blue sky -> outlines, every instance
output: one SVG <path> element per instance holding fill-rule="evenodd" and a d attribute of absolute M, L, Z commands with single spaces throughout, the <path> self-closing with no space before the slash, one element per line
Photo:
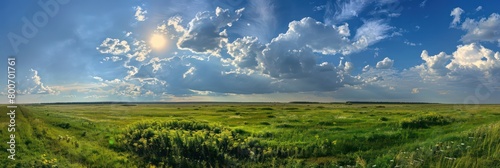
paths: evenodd
<path fill-rule="evenodd" d="M 483 0 L 474 1 L 462 0 L 452 1 L 422 0 L 326 0 L 312 1 L 259 0 L 247 1 L 242 0 L 138 1 L 108 1 L 44 0 L 34 1 L 0 1 L 2 27 L 0 27 L 2 59 L 7 60 L 7 56 L 15 56 L 17 61 L 17 101 L 22 103 L 39 102 L 106 101 L 313 101 L 325 102 L 354 100 L 367 101 L 406 101 L 452 103 L 500 103 L 500 8 L 500 2 Z M 7 97 L 7 86 L 2 81 L 0 94 Z M 0 80 L 7 81 L 5 74 L 0 76 Z M 6 69 L 6 62 L 0 68 Z M 0 103 L 7 103 L 4 98 Z"/>

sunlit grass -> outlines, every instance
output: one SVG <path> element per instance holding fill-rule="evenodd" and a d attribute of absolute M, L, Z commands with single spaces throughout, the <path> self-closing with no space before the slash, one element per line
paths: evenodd
<path fill-rule="evenodd" d="M 457 109 L 452 105 L 374 105 L 314 104 L 279 104 L 139 104 L 135 106 L 126 106 L 118 104 L 106 105 L 26 105 L 20 108 L 16 120 L 18 127 L 16 147 L 18 157 L 16 162 L 1 162 L 10 166 L 31 167 L 49 167 L 55 165 L 59 167 L 104 167 L 191 166 L 200 167 L 227 164 L 238 166 L 263 167 L 281 166 L 290 167 L 336 167 L 341 166 L 374 167 L 495 167 L 500 165 L 500 146 L 500 127 L 497 123 L 500 118 L 500 105 L 482 105 L 475 109 Z M 207 127 L 194 130 L 182 127 L 151 127 L 153 122 L 162 123 L 183 122 Z M 0 141 L 8 141 L 7 121 L 5 117 L 0 119 Z M 141 153 L 136 150 L 134 144 L 140 142 L 153 146 L 148 148 L 161 151 L 156 153 Z M 170 159 L 161 152 L 162 146 L 161 142 L 169 142 L 176 145 L 168 147 L 173 155 Z M 152 134 L 133 134 L 136 130 Z M 203 154 L 195 155 L 202 148 L 206 149 Z M 0 146 L 4 151 L 7 147 L 3 142 Z M 0 153 L 0 157 L 8 157 L 5 152 Z M 163 139 L 157 142 L 153 137 Z M 2 113 L 7 109 L 3 106 Z"/>

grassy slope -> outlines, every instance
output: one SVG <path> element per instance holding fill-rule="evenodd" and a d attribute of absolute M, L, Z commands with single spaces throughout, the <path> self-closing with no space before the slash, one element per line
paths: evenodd
<path fill-rule="evenodd" d="M 111 105 L 48 105 L 42 106 L 28 105 L 18 110 L 16 121 L 18 125 L 17 140 L 17 161 L 4 161 L 0 163 L 12 166 L 57 165 L 61 167 L 134 167 L 141 161 L 132 153 L 115 149 L 115 138 L 126 126 L 139 121 L 151 119 L 167 121 L 181 119 L 217 123 L 235 129 L 242 129 L 257 137 L 263 142 L 272 146 L 289 148 L 302 147 L 322 141 L 336 142 L 336 154 L 319 154 L 315 156 L 296 158 L 292 160 L 284 158 L 278 159 L 288 161 L 274 162 L 278 164 L 317 165 L 329 166 L 342 165 L 355 165 L 359 167 L 377 165 L 382 167 L 399 165 L 412 166 L 429 166 L 444 167 L 461 163 L 478 167 L 471 160 L 483 159 L 499 155 L 499 147 L 483 141 L 479 144 L 463 140 L 475 136 L 467 132 L 478 130 L 484 132 L 500 126 L 494 125 L 489 129 L 484 130 L 482 126 L 500 121 L 500 105 L 484 105 L 474 108 L 456 108 L 452 105 L 381 105 L 353 105 L 331 104 L 191 104 L 172 104 L 168 105 L 143 105 L 133 106 Z M 434 126 L 429 129 L 408 130 L 400 128 L 399 121 L 430 113 L 434 113 L 455 118 L 454 122 L 449 125 Z M 3 116 L 0 120 L 0 142 L 8 142 L 7 118 Z M 433 148 L 446 148 L 451 142 L 458 143 L 464 142 L 468 149 L 453 146 L 441 152 L 432 152 Z M 473 154 L 473 145 L 484 146 L 492 151 Z M 6 150 L 8 144 L 0 143 L 1 150 Z M 0 113 L 5 114 L 7 109 L 2 105 Z M 0 157 L 7 158 L 7 152 L 1 152 Z M 272 161 L 269 164 L 259 164 L 268 167 Z M 489 165 L 496 164 L 494 160 Z"/>

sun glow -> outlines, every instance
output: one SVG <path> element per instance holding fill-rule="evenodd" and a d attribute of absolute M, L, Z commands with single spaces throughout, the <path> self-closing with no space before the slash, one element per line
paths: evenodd
<path fill-rule="evenodd" d="M 153 34 L 150 39 L 149 41 L 150 45 L 153 49 L 157 49 L 157 50 L 165 48 L 166 44 L 167 46 L 167 41 L 164 35 L 160 34 Z"/>

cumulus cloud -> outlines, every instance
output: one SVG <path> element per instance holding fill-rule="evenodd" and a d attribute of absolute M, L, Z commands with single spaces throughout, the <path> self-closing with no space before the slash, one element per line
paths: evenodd
<path fill-rule="evenodd" d="M 350 35 L 348 25 L 346 24 L 339 26 L 329 26 L 323 23 L 317 21 L 309 17 L 305 17 L 299 21 L 294 21 L 290 22 L 289 27 L 286 33 L 278 35 L 278 37 L 274 38 L 269 45 L 271 45 L 274 43 L 287 43 L 292 48 L 298 49 L 301 47 L 306 47 L 311 48 L 315 52 L 319 52 L 323 54 L 335 54 L 340 53 L 347 54 L 353 52 L 348 35 Z"/>
<path fill-rule="evenodd" d="M 293 21 L 289 24 L 289 28 L 286 33 L 280 34 L 269 43 L 266 46 L 262 52 L 262 56 L 257 58 L 264 74 L 267 74 L 274 78 L 302 78 L 315 74 L 319 70 L 323 71 L 326 70 L 335 72 L 341 69 L 320 67 L 316 63 L 315 53 L 328 54 L 349 54 L 360 50 L 364 48 L 355 48 L 348 37 L 350 34 L 349 29 L 347 24 L 339 26 L 329 26 L 325 24 L 308 17 L 307 17 L 297 21 Z M 261 54 L 258 52 L 257 56 Z"/>
<path fill-rule="evenodd" d="M 184 33 L 179 39 L 177 43 L 178 47 L 182 49 L 186 49 L 196 53 L 206 53 L 214 55 L 219 55 L 221 49 L 227 41 L 227 33 L 225 29 L 221 31 L 222 28 L 227 27 L 231 27 L 233 22 L 237 21 L 241 16 L 244 8 L 232 12 L 227 9 L 224 9 L 217 7 L 215 13 L 212 13 L 207 11 L 198 13 L 189 23 L 187 29 Z"/>
<path fill-rule="evenodd" d="M 143 61 L 147 58 L 149 54 L 152 50 L 151 49 L 146 43 L 145 41 L 141 40 L 134 40 L 133 46 L 134 46 L 133 54 L 132 52 L 130 55 L 130 53 L 126 55 L 130 58 L 135 58 L 135 60 L 143 62 L 141 61 Z"/>
<path fill-rule="evenodd" d="M 376 68 L 381 69 L 388 69 L 392 67 L 394 63 L 394 60 L 392 60 L 387 57 L 386 57 L 381 61 L 377 62 L 376 67 Z"/>
<path fill-rule="evenodd" d="M 145 15 L 147 14 L 147 10 L 143 10 L 142 8 L 143 7 L 137 6 L 133 9 L 135 9 L 135 15 L 134 15 L 136 20 L 139 21 L 144 21 L 148 18 Z"/>
<path fill-rule="evenodd" d="M 16 93 L 23 94 L 59 94 L 59 91 L 51 87 L 47 86 L 42 82 L 42 78 L 39 75 L 37 70 L 31 69 L 30 70 L 31 74 L 29 78 L 26 78 L 24 82 L 20 82 L 19 89 Z"/>
<path fill-rule="evenodd" d="M 356 35 L 352 37 L 349 24 L 345 23 L 338 25 L 328 25 L 308 17 L 290 23 L 287 31 L 265 43 L 257 37 L 251 36 L 243 36 L 230 42 L 225 28 L 230 27 L 242 16 L 243 9 L 232 11 L 218 7 L 215 12 L 201 12 L 191 19 L 187 26 L 183 26 L 181 17 L 175 16 L 157 27 L 155 32 L 168 34 L 171 40 L 177 40 L 177 46 L 183 50 L 169 58 L 148 58 L 151 51 L 144 41 L 135 40 L 126 52 L 127 59 L 122 66 L 127 69 L 128 75 L 122 79 L 109 81 L 96 78 L 106 86 L 101 88 L 105 93 L 133 97 L 149 95 L 159 96 L 164 95 L 186 96 L 204 93 L 217 94 L 232 94 L 310 92 L 334 91 L 347 86 L 352 86 L 362 83 L 364 79 L 350 75 L 354 68 L 353 63 L 342 60 L 338 65 L 329 62 L 317 63 L 318 56 L 333 56 L 339 54 L 346 55 L 363 50 L 383 39 L 389 37 L 388 33 L 392 28 L 383 20 L 369 20 L 356 30 Z M 228 53 L 219 57 L 206 57 L 207 54 L 218 55 L 225 49 Z M 383 79 L 379 77 L 372 81 L 378 81 Z M 107 93 L 106 89 L 112 90 Z"/>
<path fill-rule="evenodd" d="M 500 15 L 496 13 L 492 13 L 488 18 L 481 18 L 481 19 L 477 21 L 473 19 L 468 18 L 462 23 L 461 28 L 461 29 L 466 31 L 467 32 L 463 37 L 462 35 L 461 41 L 468 43 L 471 42 L 478 42 L 482 41 L 493 42 L 497 42 L 500 46 Z"/>
<path fill-rule="evenodd" d="M 364 83 L 343 87 L 335 92 L 336 98 L 343 99 L 348 98 L 352 100 L 358 98 L 363 100 L 372 99 L 376 100 L 419 101 L 427 102 L 432 101 L 454 103 L 489 103 L 494 102 L 499 98 L 498 94 L 494 94 L 499 86 L 500 62 L 500 52 L 493 51 L 477 43 L 470 43 L 472 44 L 459 45 L 456 50 L 452 54 L 448 54 L 441 52 L 431 56 L 426 50 L 422 50 L 421 57 L 424 63 L 404 70 L 371 68 L 368 64 L 360 74 L 355 77 Z"/>
<path fill-rule="evenodd" d="M 456 27 L 458 23 L 462 22 L 461 21 L 461 17 L 460 19 L 462 13 L 465 11 L 460 8 L 461 7 L 457 7 L 455 8 L 451 11 L 450 16 L 453 16 L 453 20 L 450 25 L 452 27 Z"/>
<path fill-rule="evenodd" d="M 167 21 L 167 25 L 170 26 L 172 26 L 174 28 L 175 32 L 183 33 L 186 32 L 185 28 L 181 25 L 182 19 L 182 18 L 178 16 L 176 16 L 169 18 L 169 20 Z"/>
<path fill-rule="evenodd" d="M 444 81 L 455 86 L 456 82 L 464 83 L 472 77 L 474 79 L 491 77 L 492 75 L 500 72 L 500 53 L 492 51 L 477 43 L 472 43 L 470 44 L 457 46 L 457 50 L 451 55 L 441 52 L 433 56 L 429 56 L 428 52 L 425 49 L 420 56 L 426 62 L 411 69 L 418 73 L 425 81 Z"/>
<path fill-rule="evenodd" d="M 467 45 L 461 45 L 457 46 L 457 50 L 453 54 L 453 60 L 446 67 L 451 70 L 456 71 L 459 69 L 469 69 L 478 70 L 483 72 L 487 72 L 495 69 L 500 68 L 500 52 L 493 52 L 492 50 L 488 49 L 483 46 L 476 43 L 472 43 Z"/>
<path fill-rule="evenodd" d="M 304 77 L 310 75 L 316 63 L 312 49 L 304 47 L 300 48 L 289 46 L 280 47 L 284 45 L 291 45 L 284 41 L 277 40 L 269 44 L 267 48 L 263 52 L 263 57 L 262 61 L 264 69 L 263 70 L 264 73 L 276 78 L 299 78 Z"/>
<path fill-rule="evenodd" d="M 321 67 L 316 64 L 315 52 L 328 55 L 343 54 L 345 55 L 365 49 L 368 46 L 386 37 L 386 32 L 391 28 L 380 21 L 368 21 L 357 33 L 357 41 L 353 42 L 349 39 L 350 33 L 348 24 L 344 24 L 340 26 L 329 26 L 325 24 L 308 17 L 296 21 L 292 21 L 289 25 L 287 32 L 280 34 L 269 43 L 264 46 L 260 44 L 256 38 L 248 37 L 240 38 L 227 45 L 228 52 L 233 58 L 233 64 L 241 68 L 259 69 L 265 74 L 269 75 L 274 78 L 302 78 L 315 73 L 319 69 L 325 70 L 325 67 Z M 343 71 L 352 69 L 352 64 L 348 62 L 347 68 Z M 341 67 L 337 67 L 341 69 L 332 68 L 330 71 L 342 71 Z M 368 32 L 367 28 L 373 28 L 372 32 Z"/>
<path fill-rule="evenodd" d="M 257 38 L 248 36 L 243 38 L 239 38 L 232 42 L 227 45 L 227 53 L 233 57 L 233 59 L 232 63 L 238 67 L 243 68 L 255 69 L 258 65 L 257 58 L 260 58 L 262 54 L 262 50 L 264 49 L 264 45 L 263 45 L 259 43 Z"/>
<path fill-rule="evenodd" d="M 268 47 L 274 43 L 287 43 L 291 49 L 299 49 L 302 47 L 310 48 L 314 52 L 325 54 L 333 54 L 331 55 L 340 54 L 346 55 L 360 51 L 373 44 L 389 36 L 386 33 L 392 28 L 381 20 L 369 21 L 365 22 L 361 27 L 357 29 L 356 36 L 354 37 L 354 41 L 349 38 L 350 34 L 349 25 L 346 23 L 339 26 L 330 26 L 315 20 L 307 16 L 299 21 L 292 21 L 289 25 L 287 32 L 279 35 L 268 44 Z"/>
<path fill-rule="evenodd" d="M 443 75 L 450 71 L 446 68 L 446 66 L 450 61 L 452 57 L 453 56 L 448 55 L 444 52 L 440 52 L 439 54 L 433 56 L 429 56 L 428 51 L 424 50 L 423 50 L 421 54 L 421 58 L 426 62 L 420 66 L 424 66 L 421 68 L 428 69 L 426 70 L 432 74 Z"/>
<path fill-rule="evenodd" d="M 123 40 L 108 38 L 106 38 L 99 47 L 96 48 L 99 52 L 104 54 L 121 55 L 126 53 L 130 51 L 130 46 L 129 46 L 127 41 Z"/>
<path fill-rule="evenodd" d="M 353 63 L 349 62 L 345 62 L 344 67 L 344 71 L 348 73 L 350 73 L 354 68 L 354 67 Z"/>

